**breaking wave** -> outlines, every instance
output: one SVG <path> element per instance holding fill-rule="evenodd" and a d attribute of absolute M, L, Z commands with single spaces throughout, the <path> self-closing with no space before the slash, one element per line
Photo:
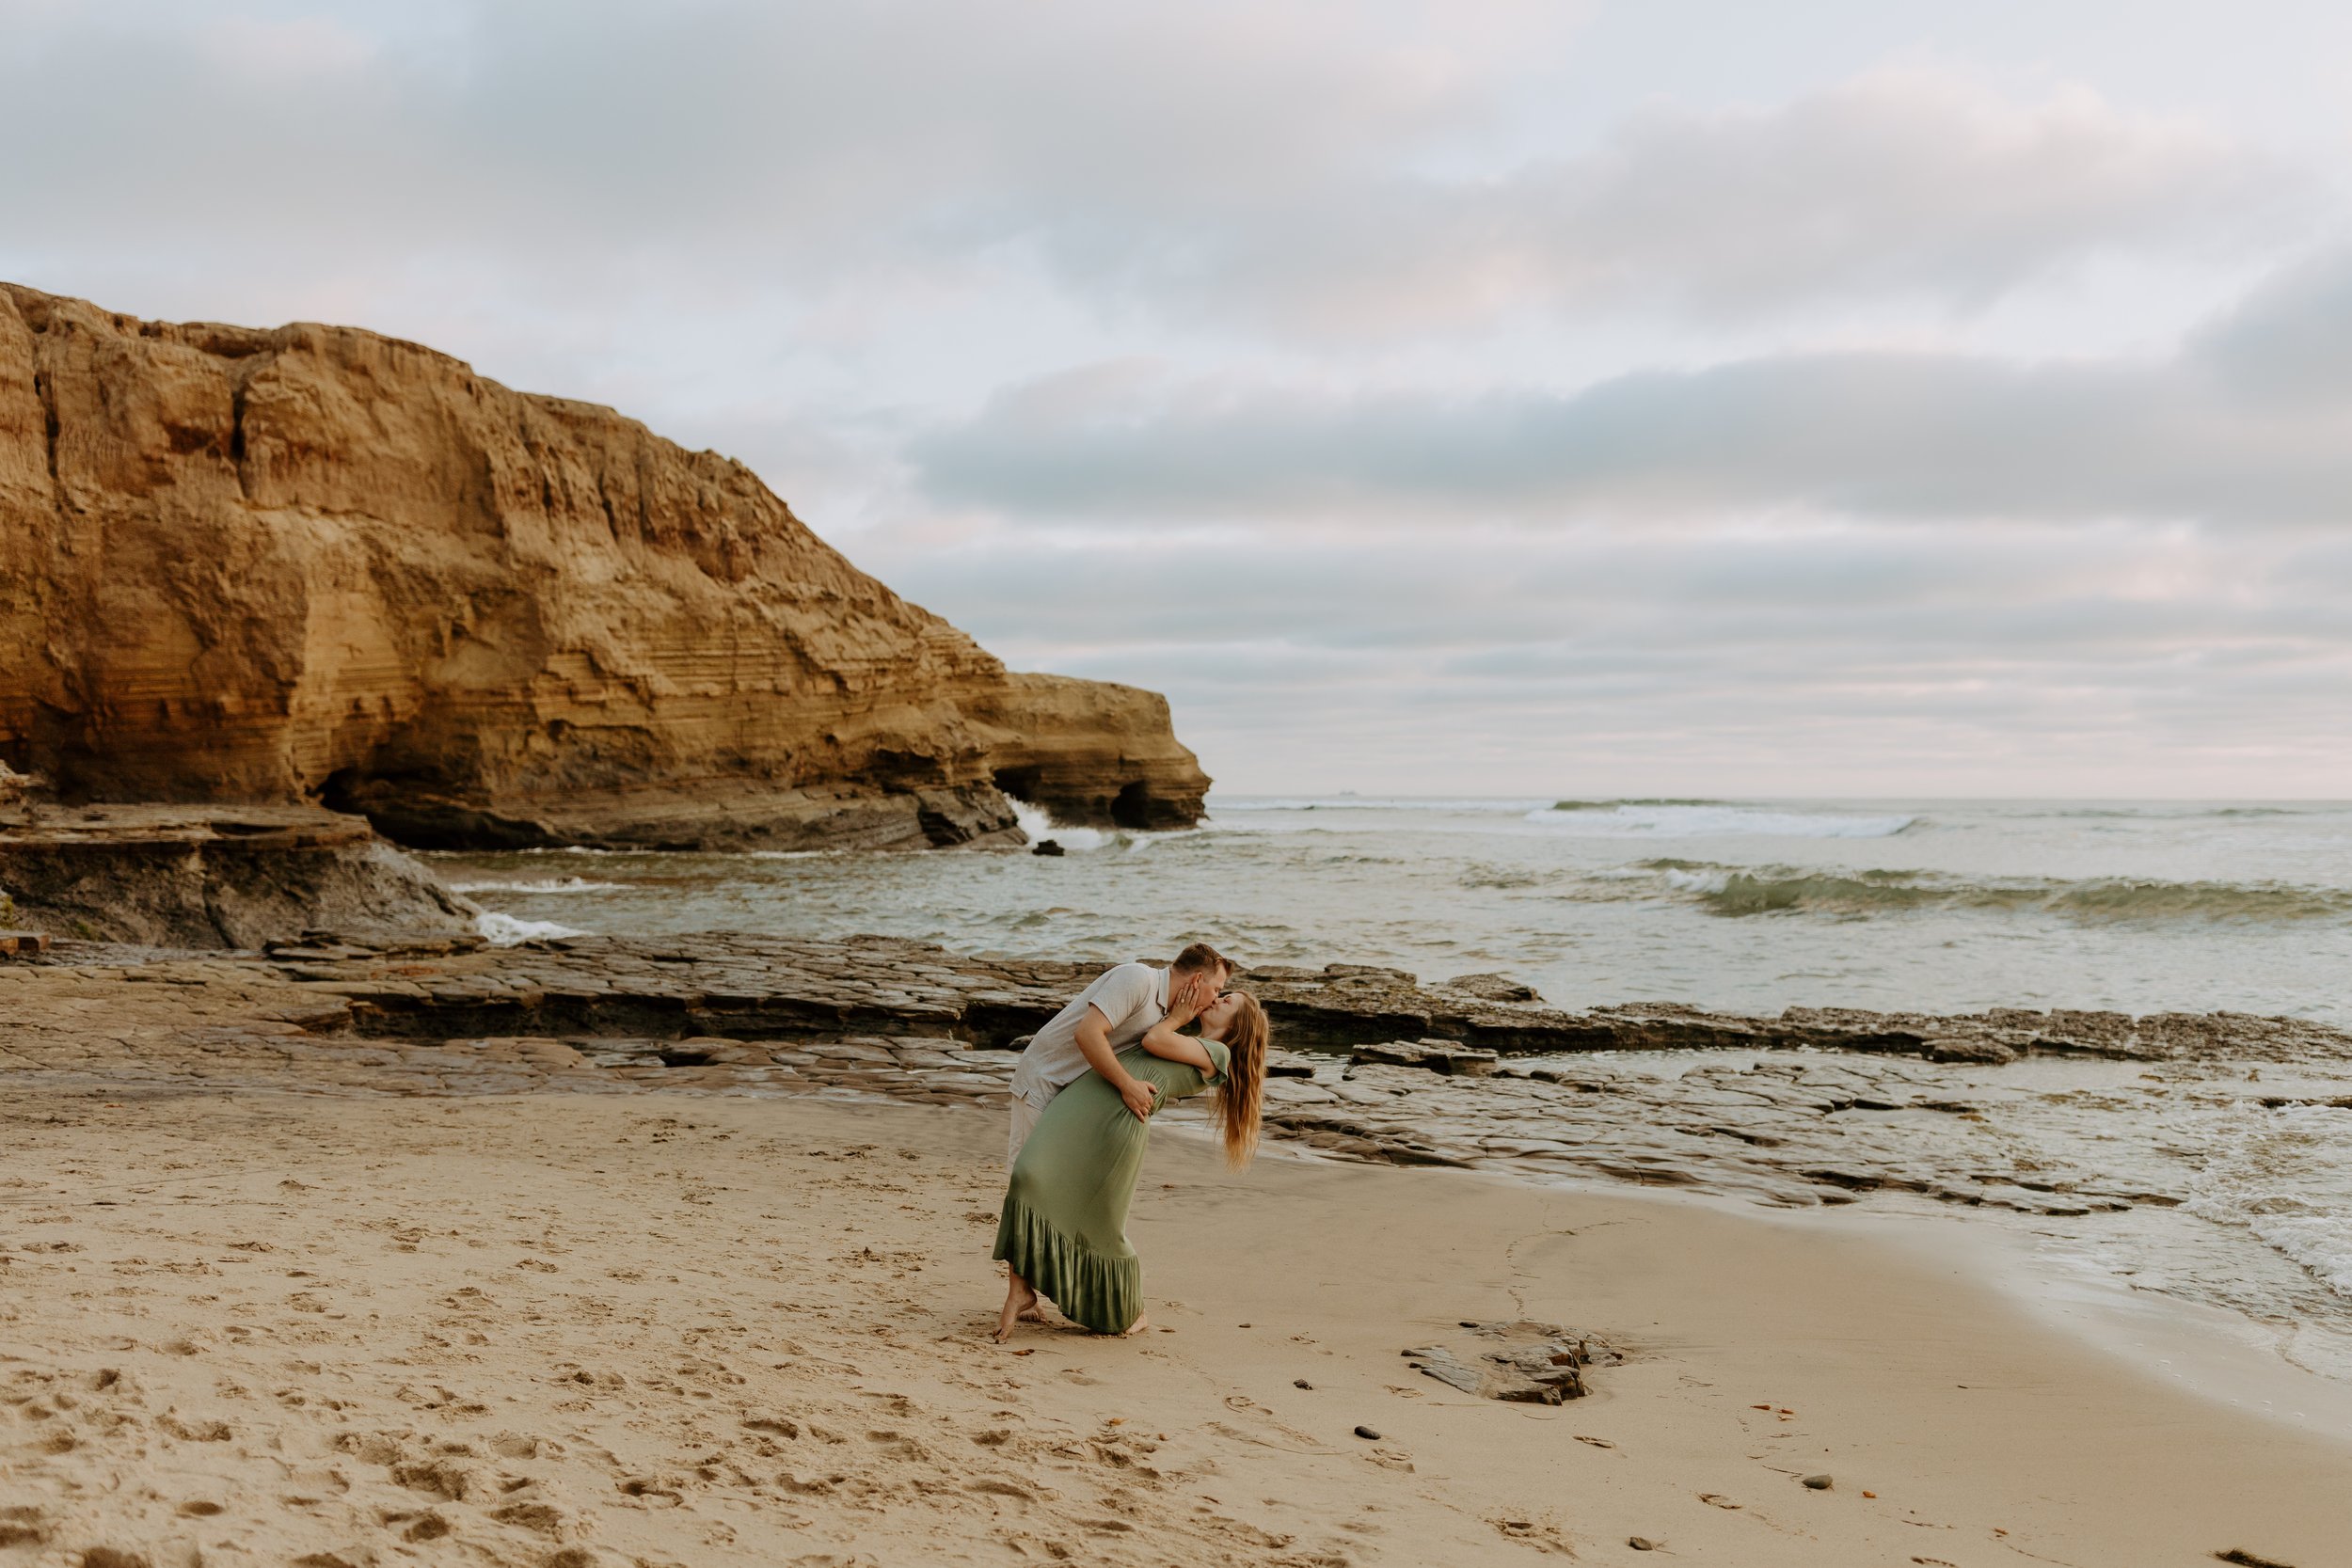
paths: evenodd
<path fill-rule="evenodd" d="M 485 893 L 534 895 L 603 893 L 628 890 L 629 884 L 608 881 L 597 881 L 575 876 L 557 879 L 543 879 L 528 880 L 478 880 L 449 883 L 451 891 L 460 894 Z"/>
<path fill-rule="evenodd" d="M 484 911 L 476 918 L 480 933 L 494 946 L 514 946 L 532 940 L 552 939 L 586 935 L 585 931 L 547 921 L 527 921 L 498 911 Z"/>
<path fill-rule="evenodd" d="M 1667 890 L 1692 896 L 1710 912 L 1730 917 L 1798 911 L 1856 917 L 1922 909 L 1969 909 L 2006 911 L 2041 911 L 2083 923 L 2156 922 L 2190 920 L 2281 923 L 2352 917 L 2352 895 L 2277 883 L 2175 882 L 2124 879 L 1973 881 L 1915 870 L 1813 871 L 1783 866 L 1737 867 L 1663 858 L 1640 863 L 1638 869 L 1655 874 Z"/>
<path fill-rule="evenodd" d="M 1009 796 L 1019 825 L 1033 845 L 1051 839 L 1070 853 L 1085 853 L 1108 848 L 1141 850 L 1150 841 L 1148 836 L 1114 831 L 1108 832 L 1089 828 L 1057 825 L 1044 809 Z"/>
<path fill-rule="evenodd" d="M 2340 803 L 2315 801 L 2305 805 L 2233 805 L 2227 806 L 2155 804 L 2141 806 L 2092 806 L 2058 809 L 2044 814 L 2024 813 L 2020 816 L 2044 815 L 2058 819 L 2132 819 L 2154 821 L 2175 821 L 2203 819 L 2226 820 L 2343 814 L 2345 808 Z"/>
<path fill-rule="evenodd" d="M 1892 836 L 1919 825 L 1923 819 L 1911 814 L 1871 815 L 1833 812 L 1784 811 L 1715 802 L 1666 800 L 1581 801 L 1565 800 L 1527 813 L 1526 819 L 1556 832 L 1588 835 L 1663 838 L 1733 835 L 1815 838 L 1873 838 Z"/>

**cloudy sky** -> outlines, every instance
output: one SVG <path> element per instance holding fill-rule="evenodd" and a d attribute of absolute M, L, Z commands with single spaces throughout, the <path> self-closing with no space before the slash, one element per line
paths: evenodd
<path fill-rule="evenodd" d="M 679 440 L 740 455 L 851 558 L 1022 666 L 1126 680 L 1168 692 L 1183 734 L 1230 792 L 2352 796 L 2352 7 L 2282 0 L 1826 0 L 1388 4 L 1273 0 L 778 3 L 774 0 L 413 0 L 373 4 L 0 0 L 0 276 L 151 317 L 349 322 L 432 343 L 516 387 L 606 401 Z"/>

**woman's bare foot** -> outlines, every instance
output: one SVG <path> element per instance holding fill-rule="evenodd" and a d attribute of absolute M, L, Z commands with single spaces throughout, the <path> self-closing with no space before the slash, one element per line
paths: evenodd
<path fill-rule="evenodd" d="M 1009 1285 L 1008 1293 L 993 1338 L 999 1344 L 1008 1341 L 1017 1323 L 1024 1319 L 1041 1323 L 1041 1315 L 1038 1310 L 1038 1296 L 1034 1291 L 1016 1279 Z"/>
<path fill-rule="evenodd" d="M 1150 1326 L 1148 1314 L 1139 1314 L 1136 1320 L 1126 1329 L 1121 1332 L 1121 1337 L 1132 1337 L 1146 1331 Z"/>

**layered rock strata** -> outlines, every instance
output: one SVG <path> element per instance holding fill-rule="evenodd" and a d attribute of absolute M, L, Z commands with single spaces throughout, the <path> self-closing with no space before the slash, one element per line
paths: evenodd
<path fill-rule="evenodd" d="M 424 867 L 377 836 L 364 819 L 301 806 L 224 808 L 124 807 L 0 809 L 0 927 L 22 926 L 52 936 L 172 948 L 257 948 L 327 923 L 364 941 L 399 942 L 438 938 L 476 942 L 476 910 L 449 893 Z"/>
<path fill-rule="evenodd" d="M 895 939 L 833 942 L 710 939 L 475 950 L 465 938 L 392 949 L 325 941 L 267 955 L 169 957 L 69 942 L 0 965 L 0 1071 L 57 1075 L 118 1096 L 196 1085 L 431 1094 L 673 1091 L 768 1094 L 847 1090 L 999 1113 L 1016 1056 L 1000 1046 L 1047 1014 L 1087 973 L 1061 962 L 972 960 Z M 1895 1024 L 1849 1035 L 1868 1049 L 1767 1050 L 1756 1033 L 1698 1066 L 1597 1047 L 1469 1076 L 1329 1053 L 1265 1085 L 1266 1131 L 1333 1158 L 1677 1185 L 1786 1206 L 1831 1205 L 1882 1193 L 2058 1217 L 2186 1201 L 2193 1166 L 2143 1161 L 2137 1178 L 2083 1159 L 2120 1104 L 2128 1127 L 2153 1125 L 2187 1098 L 2211 1106 L 2331 1102 L 2352 1091 L 2352 1035 L 2303 1022 L 2211 1015 L 2087 1042 L 2152 1041 L 2154 1052 L 2046 1065 L 2022 1085 L 2003 1065 L 1930 1060 L 1922 1034 L 1908 1053 L 1890 1049 Z M 1322 1005 L 1329 1030 L 1364 997 L 1359 971 L 1316 1002 L 1310 980 L 1289 980 L 1294 1006 Z M 1358 1018 L 1372 1043 L 1402 995 Z M 1724 1044 L 1741 1020 L 1714 1020 L 1692 1042 Z M 1449 1004 L 1432 988 L 1420 1003 L 1443 1017 Z"/>
<path fill-rule="evenodd" d="M 512 391 L 434 350 L 350 328 L 156 324 L 0 283 L 0 763 L 44 773 L 73 801 L 317 801 L 364 812 L 397 839 L 426 846 L 913 847 L 1016 836 L 1007 788 L 1073 822 L 1164 827 L 1195 821 L 1208 783 L 1154 694 L 1101 683 L 1012 673 L 966 636 L 849 564 L 739 462 L 679 448 L 603 406 Z"/>
<path fill-rule="evenodd" d="M 571 937 L 502 948 L 462 945 L 425 963 L 360 944 L 277 944 L 264 961 L 333 1012 L 333 1027 L 388 1038 L 474 1034 L 781 1039 L 825 1032 L 930 1033 L 989 1048 L 1009 1047 L 1042 1024 L 1104 967 L 1098 962 L 977 958 L 899 938 L 818 939 L 717 933 L 689 938 Z M 1486 975 L 1424 986 L 1401 970 L 1336 963 L 1320 970 L 1272 966 L 1242 971 L 1235 982 L 1262 999 L 1282 1047 L 1364 1053 L 1365 1064 L 1428 1078 L 1427 1069 L 1475 1075 L 1490 1052 L 1522 1054 L 1645 1051 L 1812 1049 L 1931 1059 L 1959 1040 L 2000 1046 L 2004 1052 L 2134 1060 L 2219 1057 L 2241 1061 L 2352 1053 L 2352 1035 L 2305 1021 L 2223 1013 L 2154 1015 L 2007 1009 L 1957 1017 L 1792 1008 L 1772 1019 L 1723 1014 L 1675 1004 L 1627 1005 L 1570 1013 L 1536 1001 L 1491 1002 Z"/>

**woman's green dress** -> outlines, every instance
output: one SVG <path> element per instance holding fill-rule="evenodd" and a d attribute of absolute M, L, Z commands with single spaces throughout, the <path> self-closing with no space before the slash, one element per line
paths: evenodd
<path fill-rule="evenodd" d="M 1126 1217 L 1145 1150 L 1149 1123 L 1135 1117 L 1104 1079 L 1090 1070 L 1065 1087 L 1047 1106 L 1013 1164 L 993 1252 L 1073 1321 L 1103 1333 L 1123 1333 L 1141 1313 L 1140 1261 L 1125 1234 Z M 1200 1040 L 1217 1068 L 1216 1076 L 1133 1047 L 1119 1057 L 1130 1074 L 1159 1088 L 1154 1109 L 1199 1093 L 1221 1080 L 1230 1068 L 1230 1053 L 1220 1040 Z"/>

